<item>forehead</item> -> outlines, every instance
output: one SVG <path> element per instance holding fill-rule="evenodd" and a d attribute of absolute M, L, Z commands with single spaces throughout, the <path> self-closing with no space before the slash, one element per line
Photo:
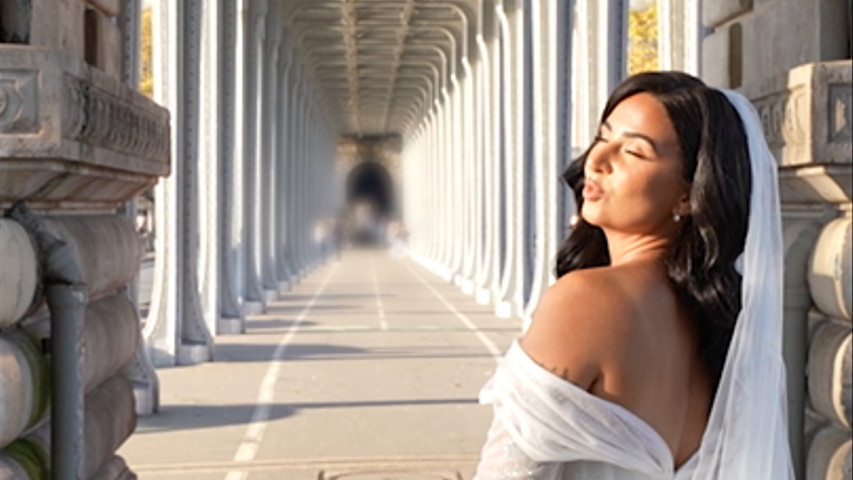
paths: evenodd
<path fill-rule="evenodd" d="M 639 93 L 626 98 L 618 103 L 606 120 L 610 128 L 617 134 L 622 131 L 626 131 L 644 134 L 662 145 L 677 145 L 678 141 L 674 127 L 664 106 L 652 95 L 648 93 Z"/>

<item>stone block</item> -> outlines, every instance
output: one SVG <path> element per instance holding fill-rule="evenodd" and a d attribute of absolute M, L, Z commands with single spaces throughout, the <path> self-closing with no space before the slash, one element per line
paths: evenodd
<path fill-rule="evenodd" d="M 702 78 L 708 85 L 720 88 L 734 88 L 739 87 L 741 67 L 740 47 L 742 38 L 740 24 L 734 25 L 718 29 L 713 33 L 704 38 L 702 48 Z"/>
<path fill-rule="evenodd" d="M 159 177 L 169 174 L 169 112 L 140 93 L 126 86 L 117 78 L 85 64 L 82 60 L 55 49 L 0 44 L 0 88 L 6 101 L 0 106 L 0 194 L 0 208 L 6 208 L 17 200 L 26 198 L 32 208 L 39 210 L 113 210 L 122 202 L 153 186 Z"/>
<path fill-rule="evenodd" d="M 80 0 L 84 3 L 106 16 L 117 16 L 121 11 L 120 0 Z"/>
<path fill-rule="evenodd" d="M 115 78 L 120 79 L 122 74 L 122 56 L 123 38 L 122 33 L 119 27 L 115 25 L 104 15 L 96 14 L 94 25 L 96 29 L 96 45 L 94 46 L 96 53 L 96 59 L 95 66 Z"/>
<path fill-rule="evenodd" d="M 818 238 L 809 263 L 808 280 L 810 291 L 815 303 L 820 310 L 829 315 L 850 321 L 853 317 L 853 251 L 853 220 L 848 217 L 834 220 L 826 225 Z"/>
<path fill-rule="evenodd" d="M 0 277 L 0 330 L 12 325 L 23 316 L 35 299 L 36 289 L 38 281 L 38 265 L 35 248 L 29 236 L 22 226 L 13 220 L 2 218 L 0 222 L 0 259 L 2 257 L 3 273 Z"/>
<path fill-rule="evenodd" d="M 112 459 L 116 451 L 121 445 L 132 433 L 136 426 L 136 418 L 134 407 L 133 389 L 130 382 L 121 376 L 117 375 L 104 382 L 85 397 L 84 432 L 83 437 L 86 443 L 84 450 L 84 478 L 90 478 L 98 472 L 104 464 Z"/>
<path fill-rule="evenodd" d="M 850 432 L 834 427 L 826 427 L 817 433 L 813 439 L 809 448 L 808 454 L 806 480 L 843 480 L 851 478 L 851 443 Z"/>
<path fill-rule="evenodd" d="M 84 21 L 85 6 L 79 0 L 33 0 L 30 30 L 30 45 L 46 47 L 62 51 L 75 58 L 83 59 L 85 54 Z"/>
<path fill-rule="evenodd" d="M 49 381 L 46 361 L 29 337 L 20 328 L 10 332 L 4 332 L 0 337 L 0 390 L 3 394 L 0 398 L 0 448 L 6 447 L 27 429 L 37 424 L 47 411 L 48 403 L 48 385 Z"/>
<path fill-rule="evenodd" d="M 753 7 L 753 0 L 715 0 L 702 2 L 702 15 L 704 24 L 711 27 L 716 27 L 735 17 L 751 11 Z"/>
<path fill-rule="evenodd" d="M 849 202 L 851 197 L 851 177 L 850 166 L 853 161 L 853 138 L 851 134 L 853 106 L 853 77 L 850 60 L 806 64 L 761 82 L 746 85 L 740 90 L 756 105 L 768 144 L 782 167 L 783 192 L 785 188 L 784 179 L 789 178 L 803 185 L 792 190 L 799 191 L 806 201 L 824 201 Z M 823 168 L 798 177 L 785 170 L 791 167 L 819 166 Z M 808 191 L 807 185 L 812 185 L 812 192 Z M 844 167 L 834 169 L 837 164 Z"/>
<path fill-rule="evenodd" d="M 851 329 L 849 324 L 834 320 L 822 322 L 816 330 L 810 346 L 807 371 L 809 396 L 812 406 L 820 415 L 841 427 L 850 428 L 853 411 L 851 377 Z"/>

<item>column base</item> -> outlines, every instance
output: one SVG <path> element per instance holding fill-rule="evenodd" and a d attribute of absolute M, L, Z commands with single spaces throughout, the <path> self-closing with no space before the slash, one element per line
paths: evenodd
<path fill-rule="evenodd" d="M 512 306 L 511 302 L 507 301 L 498 301 L 495 307 L 495 315 L 500 318 L 510 318 L 512 313 Z"/>
<path fill-rule="evenodd" d="M 263 302 L 255 301 L 245 300 L 242 308 L 244 316 L 249 315 L 259 314 L 264 312 L 264 306 Z"/>
<path fill-rule="evenodd" d="M 291 286 L 290 282 L 285 280 L 279 280 L 277 286 L 278 290 L 279 298 L 290 290 Z"/>
<path fill-rule="evenodd" d="M 490 299 L 490 292 L 488 289 L 484 289 L 480 288 L 482 289 L 477 289 L 476 296 L 476 302 L 480 305 L 485 305 L 489 303 Z"/>
<path fill-rule="evenodd" d="M 159 393 L 156 387 L 149 382 L 133 382 L 133 392 L 135 400 L 135 413 L 140 416 L 151 415 L 157 413 L 159 410 Z"/>
<path fill-rule="evenodd" d="M 267 289 L 265 289 L 263 293 L 264 297 L 264 304 L 268 304 L 279 299 L 279 294 L 277 290 Z"/>
<path fill-rule="evenodd" d="M 210 345 L 198 343 L 200 344 L 181 344 L 179 348 L 177 361 L 179 365 L 193 365 L 206 362 L 212 360 L 212 348 Z"/>
<path fill-rule="evenodd" d="M 239 318 L 220 318 L 217 326 L 219 334 L 240 334 L 245 332 L 243 319 Z"/>
<path fill-rule="evenodd" d="M 467 295 L 470 295 L 474 293 L 474 285 L 472 280 L 470 280 L 466 279 L 462 281 L 462 285 L 461 285 L 463 293 Z"/>

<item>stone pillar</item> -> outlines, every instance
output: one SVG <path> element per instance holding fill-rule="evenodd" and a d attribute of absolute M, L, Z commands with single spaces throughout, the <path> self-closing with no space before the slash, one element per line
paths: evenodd
<path fill-rule="evenodd" d="M 237 66 L 242 66 L 245 38 L 242 18 L 238 18 L 236 1 L 221 0 L 221 44 L 219 48 L 219 68 L 221 100 L 219 104 L 220 126 L 220 168 L 218 174 L 220 230 L 219 251 L 220 260 L 219 287 L 218 291 L 220 316 L 217 331 L 221 333 L 241 333 L 245 331 L 242 302 L 242 291 L 244 263 L 243 251 L 241 247 L 243 208 L 243 176 L 242 155 L 236 155 L 239 144 L 237 137 L 239 128 L 243 102 L 239 102 L 243 75 Z"/>
<path fill-rule="evenodd" d="M 564 187 L 560 183 L 560 175 L 567 161 L 564 138 L 569 130 L 568 117 L 562 114 L 567 108 L 568 91 L 565 73 L 570 66 L 569 57 L 569 46 L 566 36 L 570 23 L 566 7 L 558 2 L 546 2 L 542 4 L 531 2 L 531 31 L 540 38 L 533 38 L 532 45 L 533 73 L 533 94 L 532 109 L 535 120 L 533 127 L 535 191 L 535 216 L 536 228 L 532 285 L 524 316 L 524 324 L 526 328 L 541 295 L 554 280 L 554 262 L 559 241 L 563 233 L 558 216 L 561 212 L 559 189 Z"/>
<path fill-rule="evenodd" d="M 243 167 L 243 216 L 242 247 L 244 251 L 243 294 L 244 313 L 255 313 L 264 311 L 265 306 L 259 268 L 258 249 L 259 237 L 258 233 L 259 199 L 257 172 L 260 159 L 258 155 L 258 113 L 261 100 L 260 83 L 264 17 L 266 13 L 266 3 L 259 0 L 249 0 L 244 18 L 246 32 L 243 72 L 244 79 L 242 100 L 244 104 L 240 150 L 242 157 L 241 163 Z"/>
<path fill-rule="evenodd" d="M 695 75 L 699 72 L 700 57 L 699 57 L 701 37 L 700 33 L 701 27 L 700 2 L 680 0 L 658 0 L 658 45 L 659 69 L 664 70 L 680 70 Z"/>
<path fill-rule="evenodd" d="M 583 152 L 597 133 L 600 115 L 604 108 L 608 95 L 625 75 L 626 65 L 625 61 L 627 17 L 628 0 L 577 0 L 577 17 L 584 20 L 575 23 L 575 31 L 573 35 L 573 50 L 579 53 L 573 57 L 574 65 L 572 82 L 574 86 L 572 90 L 574 110 L 572 123 L 573 127 L 573 145 Z"/>
<path fill-rule="evenodd" d="M 155 190 L 157 242 L 155 264 L 155 277 L 149 317 L 144 330 L 153 363 L 158 366 L 195 363 L 209 360 L 212 356 L 212 336 L 204 321 L 197 279 L 199 261 L 198 250 L 198 156 L 200 19 L 201 7 L 199 0 L 178 3 L 162 0 L 154 4 L 156 19 L 154 23 L 155 98 L 173 112 L 171 149 L 174 166 L 171 176 L 161 181 Z"/>
<path fill-rule="evenodd" d="M 485 32 L 478 32 L 476 39 L 478 54 L 477 75 L 477 129 L 478 183 L 479 189 L 478 202 L 481 206 L 480 212 L 482 228 L 479 239 L 478 277 L 476 281 L 476 300 L 479 305 L 489 304 L 495 267 L 493 260 L 494 240 L 494 193 L 493 171 L 496 167 L 495 148 L 492 132 L 492 92 L 493 86 L 491 61 L 484 37 Z"/>
<path fill-rule="evenodd" d="M 740 89 L 756 104 L 764 124 L 765 133 L 780 165 L 780 182 L 786 244 L 785 340 L 784 351 L 788 374 L 790 438 L 795 469 L 799 478 L 836 479 L 850 473 L 850 391 L 849 379 L 850 359 L 850 315 L 823 302 L 821 298 L 836 298 L 835 303 L 849 302 L 850 287 L 845 285 L 847 297 L 837 288 L 850 278 L 849 256 L 843 256 L 845 237 L 849 240 L 851 135 L 849 13 L 843 2 L 779 0 L 754 7 L 752 2 L 703 2 L 702 22 L 713 31 L 703 40 L 702 78 L 714 86 Z M 847 62 L 802 64 L 806 62 L 822 62 L 847 57 Z"/>
<path fill-rule="evenodd" d="M 504 131 L 507 137 L 505 172 L 505 240 L 504 257 L 505 266 L 502 272 L 500 295 L 496 300 L 496 314 L 501 317 L 522 314 L 524 290 L 524 262 L 525 236 L 523 191 L 525 175 L 525 148 L 524 135 L 526 126 L 524 88 L 524 55 L 525 51 L 524 32 L 524 20 L 525 16 L 520 0 L 511 3 L 506 1 L 499 11 L 503 49 L 502 55 L 504 72 L 503 99 L 502 98 Z"/>
<path fill-rule="evenodd" d="M 288 102 L 286 130 L 287 129 L 285 152 L 285 185 L 284 189 L 285 201 L 285 256 L 291 277 L 291 283 L 297 283 L 301 278 L 297 262 L 296 241 L 296 172 L 297 126 L 299 122 L 298 114 L 300 94 L 300 88 L 298 84 L 298 76 L 297 67 L 293 66 L 290 70 L 288 81 Z"/>
<path fill-rule="evenodd" d="M 290 134 L 291 120 L 290 112 L 292 100 L 290 76 L 294 68 L 290 49 L 287 38 L 283 38 L 280 49 L 279 60 L 279 75 L 278 80 L 279 100 L 277 104 L 277 126 L 275 138 L 276 144 L 274 158 L 276 164 L 275 205 L 275 238 L 274 245 L 276 256 L 276 273 L 279 293 L 282 294 L 290 289 L 293 275 L 289 263 L 287 252 L 288 219 L 290 215 L 289 208 L 288 189 L 290 157 L 288 153 L 292 139 Z"/>
<path fill-rule="evenodd" d="M 258 223 L 259 243 L 258 241 L 261 278 L 265 303 L 278 298 L 278 284 L 276 276 L 276 255 L 274 246 L 275 204 L 275 195 L 274 186 L 277 166 L 274 157 L 274 138 L 277 131 L 276 112 L 279 99 L 278 90 L 278 58 L 282 33 L 282 24 L 277 7 L 280 3 L 274 2 L 267 13 L 264 27 L 266 32 L 262 46 L 263 50 L 263 61 L 261 67 L 261 94 L 260 117 L 258 132 L 260 139 L 258 168 L 257 173 L 259 198 Z"/>
<path fill-rule="evenodd" d="M 198 226 L 200 241 L 198 245 L 199 262 L 198 278 L 202 311 L 207 329 L 214 334 L 218 333 L 220 322 L 220 288 L 221 256 L 222 224 L 219 212 L 228 207 L 221 203 L 221 162 L 223 154 L 222 115 L 221 103 L 223 98 L 221 67 L 223 45 L 222 41 L 223 15 L 221 1 L 206 3 L 201 13 L 201 35 L 200 50 L 201 61 L 199 81 L 200 97 L 200 126 L 198 163 L 198 197 L 199 205 Z"/>

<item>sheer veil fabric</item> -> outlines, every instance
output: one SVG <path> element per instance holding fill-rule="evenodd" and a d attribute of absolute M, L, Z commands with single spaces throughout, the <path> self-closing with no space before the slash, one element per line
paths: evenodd
<path fill-rule="evenodd" d="M 514 343 L 480 396 L 481 402 L 494 404 L 494 420 L 482 453 L 477 479 L 588 479 L 763 480 L 790 480 L 794 479 L 788 440 L 786 381 L 782 350 L 783 247 L 776 163 L 766 143 L 758 116 L 751 103 L 739 93 L 723 90 L 725 95 L 740 115 L 748 141 L 752 178 L 749 220 L 744 251 L 736 264 L 743 276 L 742 296 L 743 302 L 701 447 L 679 471 L 673 471 L 671 454 L 659 435 L 630 412 L 573 386 L 538 366 Z M 566 462 L 581 462 L 583 475 L 573 476 Z M 589 462 L 598 463 L 598 468 L 587 468 Z"/>

